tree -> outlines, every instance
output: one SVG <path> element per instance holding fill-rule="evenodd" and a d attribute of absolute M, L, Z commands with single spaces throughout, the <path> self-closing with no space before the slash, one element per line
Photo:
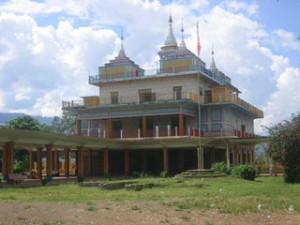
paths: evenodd
<path fill-rule="evenodd" d="M 24 115 L 19 117 L 18 117 L 9 121 L 6 126 L 7 128 L 16 129 L 30 130 L 41 131 L 46 130 L 47 126 L 47 125 L 39 123 L 37 120 L 32 117 L 28 115 Z"/>
<path fill-rule="evenodd" d="M 65 115 L 62 117 L 55 116 L 52 121 L 51 130 L 51 132 L 55 133 L 64 134 L 70 134 L 75 133 L 75 118 L 70 116 L 65 116 Z"/>
<path fill-rule="evenodd" d="M 267 150 L 267 154 L 275 160 L 283 163 L 284 169 L 284 178 L 287 183 L 300 183 L 300 112 L 296 115 L 292 115 L 291 120 L 287 120 L 274 126 L 267 128 L 270 138 L 269 143 L 269 147 Z"/>

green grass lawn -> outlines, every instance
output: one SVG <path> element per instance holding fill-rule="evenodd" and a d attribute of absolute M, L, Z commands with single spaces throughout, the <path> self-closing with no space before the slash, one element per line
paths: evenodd
<path fill-rule="evenodd" d="M 294 209 L 292 210 L 300 212 L 300 184 L 285 184 L 282 177 L 260 177 L 253 181 L 248 181 L 228 176 L 228 177 L 197 179 L 151 178 L 141 178 L 133 180 L 142 183 L 154 183 L 153 189 L 144 189 L 140 191 L 127 190 L 123 189 L 119 190 L 104 190 L 94 187 L 79 187 L 77 183 L 71 184 L 64 184 L 57 186 L 44 186 L 32 188 L 8 188 L 0 189 L 0 201 L 44 202 L 58 202 L 85 203 L 101 201 L 136 201 L 140 200 L 147 201 L 156 201 L 169 207 L 179 209 L 199 209 L 203 210 L 216 209 L 221 212 L 232 213 L 257 212 L 263 210 L 272 211 Z"/>

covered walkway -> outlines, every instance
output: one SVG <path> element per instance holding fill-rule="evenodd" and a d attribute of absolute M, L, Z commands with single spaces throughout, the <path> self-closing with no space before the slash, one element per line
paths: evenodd
<path fill-rule="evenodd" d="M 226 161 L 228 167 L 232 166 L 236 164 L 250 163 L 254 162 L 255 155 L 253 146 L 257 143 L 266 142 L 267 138 L 262 137 L 240 138 L 234 136 L 230 137 L 170 137 L 148 138 L 118 139 L 107 139 L 96 137 L 89 137 L 73 135 L 69 135 L 53 134 L 35 131 L 6 129 L 0 129 L 0 143 L 2 147 L 2 171 L 4 179 L 7 180 L 9 174 L 13 174 L 13 168 L 14 164 L 13 153 L 14 149 L 22 148 L 29 150 L 30 162 L 30 172 L 36 160 L 38 178 L 42 179 L 42 153 L 46 153 L 46 175 L 49 181 L 52 181 L 53 171 L 58 170 L 58 152 L 63 152 L 65 160 L 64 163 L 64 176 L 69 178 L 69 167 L 70 169 L 69 155 L 72 150 L 76 153 L 76 175 L 89 176 L 98 176 L 107 174 L 128 176 L 134 171 L 141 171 L 160 172 L 164 170 L 171 173 L 180 172 L 187 169 L 200 168 L 210 167 L 212 162 L 219 161 Z"/>

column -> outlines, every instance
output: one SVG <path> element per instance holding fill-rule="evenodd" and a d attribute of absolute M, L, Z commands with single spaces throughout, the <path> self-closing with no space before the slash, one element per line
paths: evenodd
<path fill-rule="evenodd" d="M 109 118 L 108 123 L 108 138 L 113 138 L 113 129 L 112 120 L 113 119 Z"/>
<path fill-rule="evenodd" d="M 33 169 L 33 153 L 30 149 L 29 151 L 29 171 L 31 172 Z"/>
<path fill-rule="evenodd" d="M 78 160 L 77 165 L 78 165 L 77 172 L 77 176 L 83 176 L 84 174 L 84 164 L 83 153 L 83 149 L 80 145 L 78 148 L 77 146 L 77 155 L 78 153 L 77 162 Z"/>
<path fill-rule="evenodd" d="M 88 172 L 89 176 L 92 176 L 92 159 L 91 161 L 92 157 L 92 150 L 88 150 Z"/>
<path fill-rule="evenodd" d="M 250 153 L 248 145 L 245 151 L 246 158 L 245 161 L 246 161 L 245 164 L 249 164 L 249 151 Z"/>
<path fill-rule="evenodd" d="M 58 167 L 59 161 L 59 154 L 57 149 L 54 149 L 54 151 L 52 151 L 52 158 L 53 156 L 52 161 L 52 167 L 56 174 L 56 170 L 59 175 L 59 165 Z"/>
<path fill-rule="evenodd" d="M 165 146 L 163 148 L 163 160 L 164 172 L 165 170 L 168 174 L 169 172 L 169 159 L 168 148 L 169 147 Z"/>
<path fill-rule="evenodd" d="M 239 149 L 239 164 L 243 164 L 243 149 Z"/>
<path fill-rule="evenodd" d="M 46 173 L 47 179 L 48 181 L 52 181 L 52 168 L 53 170 L 52 165 L 52 147 L 54 146 L 50 145 L 45 145 L 47 153 L 47 158 Z"/>
<path fill-rule="evenodd" d="M 230 144 L 226 143 L 226 161 L 227 169 L 230 169 L 230 150 L 229 145 Z"/>
<path fill-rule="evenodd" d="M 254 164 L 253 155 L 254 150 L 254 146 L 251 146 L 251 148 L 249 152 L 250 156 L 250 164 Z"/>
<path fill-rule="evenodd" d="M 179 136 L 184 136 L 184 121 L 183 114 L 181 113 L 179 113 Z"/>
<path fill-rule="evenodd" d="M 124 164 L 125 176 L 129 176 L 129 150 L 124 150 Z"/>
<path fill-rule="evenodd" d="M 197 157 L 198 169 L 200 170 L 204 169 L 204 150 L 203 148 L 199 146 L 197 149 Z"/>
<path fill-rule="evenodd" d="M 233 163 L 233 165 L 234 167 L 237 163 L 237 158 L 236 145 L 234 145 L 232 151 Z"/>
<path fill-rule="evenodd" d="M 2 170 L 3 178 L 6 182 L 8 179 L 8 152 L 7 148 L 6 143 L 3 145 L 2 158 Z"/>
<path fill-rule="evenodd" d="M 76 127 L 77 135 L 81 135 L 81 121 L 82 120 L 78 119 L 76 121 Z"/>
<path fill-rule="evenodd" d="M 69 154 L 70 150 L 69 148 L 65 148 L 64 151 L 64 170 L 65 174 L 64 175 L 65 177 L 69 177 L 69 163 L 70 165 Z"/>
<path fill-rule="evenodd" d="M 147 137 L 147 128 L 148 130 L 147 125 L 147 120 L 146 116 L 143 116 L 142 119 L 142 137 Z"/>
<path fill-rule="evenodd" d="M 109 171 L 109 160 L 108 153 L 108 149 L 104 149 L 103 154 L 103 168 L 104 174 L 107 174 Z"/>
<path fill-rule="evenodd" d="M 43 147 L 38 147 L 37 150 L 37 177 L 40 179 L 42 179 L 42 151 Z"/>

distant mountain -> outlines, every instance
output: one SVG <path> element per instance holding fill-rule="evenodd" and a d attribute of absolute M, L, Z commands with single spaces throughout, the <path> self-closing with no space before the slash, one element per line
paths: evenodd
<path fill-rule="evenodd" d="M 0 111 L 0 125 L 4 125 L 5 124 L 11 120 L 21 116 L 26 115 L 22 113 L 1 113 Z M 52 117 L 33 116 L 31 116 L 41 123 L 49 125 L 51 125 L 51 123 L 53 119 Z"/>

